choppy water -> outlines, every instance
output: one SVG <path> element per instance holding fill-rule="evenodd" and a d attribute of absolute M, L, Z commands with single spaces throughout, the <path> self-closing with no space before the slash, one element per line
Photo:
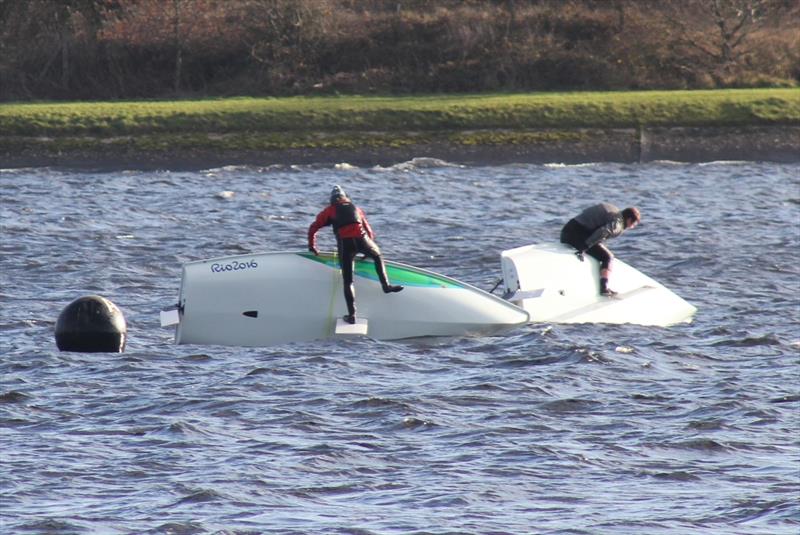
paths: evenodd
<path fill-rule="evenodd" d="M 318 167 L 223 168 L 201 172 L 83 172 L 34 169 L 0 171 L 2 230 L 0 256 L 0 533 L 270 533 L 293 534 L 537 533 L 560 534 L 632 533 L 798 534 L 800 519 L 800 166 L 757 163 L 461 167 L 427 159 L 386 168 Z M 263 349 L 173 346 L 171 332 L 158 326 L 158 311 L 176 301 L 182 262 L 227 254 L 305 248 L 305 231 L 335 182 L 343 185 L 366 211 L 386 256 L 453 276 L 487 289 L 498 279 L 500 250 L 556 238 L 562 223 L 585 205 L 600 200 L 641 206 L 645 224 L 611 244 L 618 256 L 670 287 L 700 309 L 694 323 L 668 329 L 593 325 L 531 325 L 501 337 L 392 342 L 360 340 L 295 344 Z M 124 354 L 59 353 L 52 334 L 58 313 L 74 298 L 97 293 L 114 301 L 126 315 L 130 339 Z M 319 240 L 330 249 L 333 240 L 326 229 Z"/>

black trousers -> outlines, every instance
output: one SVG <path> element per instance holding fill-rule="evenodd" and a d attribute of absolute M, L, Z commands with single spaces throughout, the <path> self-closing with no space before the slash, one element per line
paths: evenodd
<path fill-rule="evenodd" d="M 560 241 L 573 247 L 578 250 L 585 251 L 591 256 L 599 261 L 601 265 L 601 269 L 609 269 L 610 264 L 613 254 L 606 246 L 601 243 L 596 244 L 590 248 L 586 249 L 586 240 L 593 234 L 593 229 L 588 229 L 579 223 L 574 219 L 570 219 L 563 228 L 561 232 Z"/>
<path fill-rule="evenodd" d="M 349 315 L 355 315 L 356 310 L 355 305 L 355 297 L 353 285 L 353 274 L 355 257 L 358 253 L 362 253 L 373 260 L 376 272 L 383 288 L 387 288 L 389 284 L 380 250 L 373 240 L 367 236 L 363 236 L 359 238 L 341 238 L 337 240 L 337 247 L 340 260 L 340 266 L 342 271 L 344 295 L 348 310 Z"/>

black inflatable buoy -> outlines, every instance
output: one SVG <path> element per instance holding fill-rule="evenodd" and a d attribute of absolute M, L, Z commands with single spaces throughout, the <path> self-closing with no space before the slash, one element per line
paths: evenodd
<path fill-rule="evenodd" d="M 124 351 L 127 335 L 126 322 L 121 312 L 116 305 L 107 299 L 96 295 L 79 297 L 64 308 L 58 318 L 55 329 L 56 344 L 59 350 L 64 351 L 87 352 L 120 352 Z"/>

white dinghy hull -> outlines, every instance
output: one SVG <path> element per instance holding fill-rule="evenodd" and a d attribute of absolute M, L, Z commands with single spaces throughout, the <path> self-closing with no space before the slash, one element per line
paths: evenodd
<path fill-rule="evenodd" d="M 255 347 L 353 335 L 337 333 L 336 323 L 347 311 L 343 296 L 342 279 L 336 256 L 326 252 L 318 256 L 304 252 L 281 252 L 233 256 L 193 262 L 184 265 L 179 302 L 179 322 L 176 328 L 176 344 L 251 346 Z M 490 293 L 436 273 L 395 262 L 385 262 L 391 283 L 406 286 L 401 293 L 384 294 L 371 261 L 360 259 L 356 261 L 354 281 L 358 319 L 366 319 L 367 337 L 383 340 L 430 336 L 455 336 L 493 333 L 527 323 L 529 319 L 527 312 Z"/>
<path fill-rule="evenodd" d="M 599 296 L 599 262 L 587 254 L 581 263 L 572 247 L 558 243 L 525 246 L 501 252 L 501 265 L 505 289 L 505 298 L 529 312 L 532 322 L 570 323 L 625 323 L 652 326 L 667 326 L 691 320 L 696 308 L 659 283 L 618 259 L 614 259 L 609 286 L 619 293 L 616 297 Z"/>

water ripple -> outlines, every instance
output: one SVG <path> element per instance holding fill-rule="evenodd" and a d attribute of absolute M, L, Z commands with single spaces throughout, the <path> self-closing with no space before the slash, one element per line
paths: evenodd
<path fill-rule="evenodd" d="M 6 200 L 0 212 L 0 425 L 2 530 L 11 533 L 297 533 L 387 534 L 392 533 L 760 533 L 795 535 L 800 524 L 800 449 L 798 297 L 800 236 L 795 225 L 800 188 L 798 166 L 747 162 L 559 165 L 459 166 L 426 157 L 392 166 L 365 169 L 342 162 L 337 165 L 230 166 L 198 172 L 76 172 L 53 169 L 0 170 Z M 306 228 L 337 182 L 365 209 L 385 256 L 441 272 L 489 290 L 499 277 L 499 252 L 522 244 L 556 240 L 564 220 L 597 199 L 642 206 L 645 224 L 611 244 L 615 254 L 672 288 L 700 309 L 693 323 L 663 330 L 633 326 L 532 324 L 500 336 L 378 342 L 364 339 L 255 348 L 173 346 L 171 331 L 158 327 L 158 310 L 175 302 L 183 262 L 233 253 L 304 249 Z M 75 298 L 90 293 L 104 294 L 124 310 L 130 338 L 125 354 L 58 353 L 53 341 L 58 312 Z M 334 237 L 324 230 L 319 241 L 331 249 Z"/>

